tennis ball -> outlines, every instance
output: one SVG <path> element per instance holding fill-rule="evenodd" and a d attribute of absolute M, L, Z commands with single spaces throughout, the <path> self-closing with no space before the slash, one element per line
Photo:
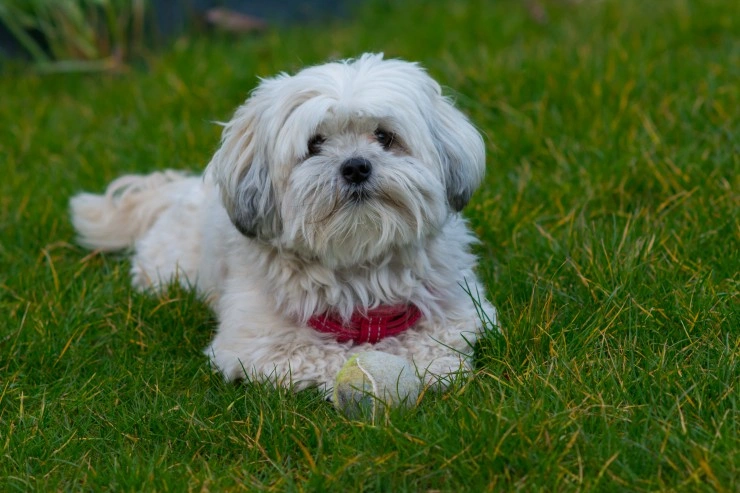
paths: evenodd
<path fill-rule="evenodd" d="M 412 364 L 403 358 L 380 351 L 368 351 L 353 355 L 337 373 L 333 394 L 333 401 L 336 408 L 352 419 L 366 419 L 374 422 L 386 406 L 411 406 L 415 405 L 422 387 L 421 379 L 417 375 Z"/>

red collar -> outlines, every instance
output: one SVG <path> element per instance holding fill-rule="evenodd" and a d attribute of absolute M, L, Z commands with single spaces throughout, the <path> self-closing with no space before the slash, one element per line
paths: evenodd
<path fill-rule="evenodd" d="M 335 334 L 339 342 L 353 341 L 358 344 L 368 342 L 375 344 L 383 338 L 397 335 L 416 324 L 421 316 L 420 310 L 413 303 L 408 305 L 384 306 L 369 310 L 364 313 L 357 311 L 353 314 L 349 322 L 345 323 L 340 317 L 328 313 L 311 317 L 307 323 L 318 332 Z"/>

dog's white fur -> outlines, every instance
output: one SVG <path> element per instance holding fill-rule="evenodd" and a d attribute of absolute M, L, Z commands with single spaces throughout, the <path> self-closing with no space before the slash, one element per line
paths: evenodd
<path fill-rule="evenodd" d="M 201 178 L 174 171 L 125 176 L 111 183 L 105 195 L 79 194 L 71 200 L 72 219 L 83 247 L 109 251 L 134 247 L 132 275 L 136 289 L 160 291 L 174 280 L 194 286 L 212 304 L 220 326 L 207 352 L 214 366 L 228 379 L 247 378 L 304 388 L 315 384 L 331 389 L 337 373 L 352 353 L 373 349 L 410 359 L 428 384 L 445 385 L 444 377 L 469 368 L 474 343 L 483 326 L 481 316 L 496 324 L 496 311 L 486 300 L 474 270 L 476 261 L 469 248 L 475 239 L 459 213 L 483 177 L 485 163 L 484 146 L 480 134 L 440 91 L 440 86 L 415 64 L 368 54 L 356 59 L 307 68 L 292 76 L 284 74 L 263 81 L 224 127 L 221 145 Z M 332 310 L 347 319 L 355 311 L 410 302 L 420 307 L 423 320 L 398 336 L 386 338 L 375 344 L 342 343 L 307 326 L 309 317 Z M 341 164 L 353 156 L 369 160 L 373 171 L 368 181 L 354 185 L 342 177 Z"/>

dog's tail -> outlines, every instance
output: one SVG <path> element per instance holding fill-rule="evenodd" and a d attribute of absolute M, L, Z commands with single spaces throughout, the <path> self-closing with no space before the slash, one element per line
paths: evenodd
<path fill-rule="evenodd" d="M 169 170 L 145 175 L 125 175 L 113 181 L 102 195 L 83 193 L 74 196 L 70 201 L 70 210 L 73 225 L 78 234 L 78 243 L 86 248 L 107 251 L 114 251 L 129 247 L 152 226 L 161 213 L 172 205 L 179 183 L 189 177 L 186 173 Z"/>

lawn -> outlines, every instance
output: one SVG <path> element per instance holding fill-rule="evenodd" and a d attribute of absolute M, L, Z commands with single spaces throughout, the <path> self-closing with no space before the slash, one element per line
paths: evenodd
<path fill-rule="evenodd" d="M 370 2 L 351 19 L 320 26 L 296 26 L 240 38 L 205 36 L 178 39 L 123 74 L 36 74 L 16 64 L 6 65 L 0 84 L 0 491 L 51 490 L 490 491 L 739 491 L 740 487 L 740 21 L 732 1 L 545 1 L 546 23 L 532 15 L 530 1 L 466 1 Z M 420 61 L 487 136 L 488 176 L 464 213 L 481 239 L 479 272 L 502 316 L 503 336 L 483 339 L 476 349 L 476 375 L 377 426 L 345 419 L 315 392 L 294 393 L 256 385 L 223 383 L 202 354 L 216 323 L 204 303 L 179 288 L 158 300 L 131 290 L 126 257 L 87 252 L 76 245 L 67 212 L 68 197 L 80 190 L 100 191 L 119 174 L 166 168 L 202 169 L 218 144 L 219 126 L 263 76 L 365 51 Z"/>

